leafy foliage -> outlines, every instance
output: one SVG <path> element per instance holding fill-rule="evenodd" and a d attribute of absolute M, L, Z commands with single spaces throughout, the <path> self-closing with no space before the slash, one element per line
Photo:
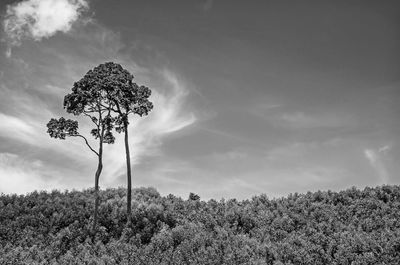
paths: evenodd
<path fill-rule="evenodd" d="M 70 119 L 66 119 L 62 117 L 57 120 L 58 119 L 52 118 L 47 124 L 49 136 L 53 138 L 65 140 L 66 135 L 67 136 L 77 136 L 78 134 L 78 122 Z"/>
<path fill-rule="evenodd" d="M 292 194 L 285 198 L 269 199 L 264 195 L 254 197 L 250 200 L 215 200 L 203 201 L 193 192 L 186 201 L 171 194 L 163 198 L 154 188 L 142 188 L 134 190 L 133 201 L 132 223 L 126 228 L 126 191 L 122 189 L 110 189 L 100 192 L 99 228 L 93 243 L 90 238 L 90 226 L 94 204 L 92 197 L 93 190 L 62 192 L 34 192 L 24 196 L 0 195 L 0 264 L 400 264 L 400 186 L 383 186 L 360 190 L 354 188 L 339 192 L 328 191 L 303 194 Z"/>
<path fill-rule="evenodd" d="M 108 101 L 113 103 L 117 109 L 114 110 L 121 115 L 124 114 L 124 116 L 120 118 L 120 125 L 122 125 L 126 117 L 132 113 L 141 116 L 147 115 L 153 109 L 153 104 L 149 100 L 152 91 L 147 87 L 142 85 L 140 86 L 133 82 L 133 75 L 131 74 L 119 64 L 111 62 L 107 62 L 96 67 L 85 76 L 85 79 L 90 80 L 90 85 L 99 89 L 105 93 Z M 122 126 L 118 129 L 123 130 Z"/>
<path fill-rule="evenodd" d="M 68 113 L 71 113 L 75 115 L 84 115 L 90 118 L 90 119 L 95 126 L 91 131 L 91 135 L 96 139 L 100 139 L 102 143 L 113 144 L 115 140 L 112 132 L 117 118 L 111 116 L 111 110 L 115 105 L 106 95 L 106 93 L 102 85 L 110 85 L 110 82 L 104 81 L 104 79 L 112 79 L 112 77 L 96 72 L 97 67 L 92 70 L 89 70 L 87 74 L 73 85 L 71 93 L 67 94 L 64 98 L 64 107 Z"/>

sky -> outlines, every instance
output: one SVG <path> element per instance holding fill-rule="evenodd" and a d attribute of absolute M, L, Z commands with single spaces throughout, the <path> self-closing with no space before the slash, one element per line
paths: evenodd
<path fill-rule="evenodd" d="M 354 186 L 360 188 L 400 183 L 400 36 L 400 1 L 340 1 L 294 1 L 172 0 L 168 1 L 42 0 L 5 0 L 0 3 L 1 33 L 0 40 L 0 193 L 26 194 L 35 190 L 83 190 L 94 186 L 94 175 L 97 165 L 96 157 L 80 139 L 57 140 L 48 137 L 46 125 L 50 118 L 64 117 L 78 120 L 81 134 L 90 136 L 90 121 L 66 113 L 62 105 L 64 96 L 71 92 L 72 85 L 97 65 L 110 61 L 118 63 L 134 75 L 136 84 L 148 86 L 152 91 L 153 110 L 147 117 L 131 116 L 130 141 L 134 187 L 153 186 L 163 195 L 172 194 L 186 198 L 191 191 L 204 199 L 238 198 L 244 200 L 263 193 L 270 197 L 286 196 L 291 193 L 324 190 L 338 191 Z M 106 147 L 100 185 L 101 189 L 126 186 L 125 157 L 122 134 L 114 144 Z"/>

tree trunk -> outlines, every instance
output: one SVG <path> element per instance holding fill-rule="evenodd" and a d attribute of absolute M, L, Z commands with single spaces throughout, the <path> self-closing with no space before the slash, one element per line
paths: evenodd
<path fill-rule="evenodd" d="M 95 177 L 95 201 L 94 218 L 92 230 L 94 236 L 96 232 L 97 220 L 98 216 L 99 200 L 99 178 L 103 167 L 102 160 L 102 154 L 99 154 L 97 172 L 96 170 Z"/>
<path fill-rule="evenodd" d="M 96 234 L 98 214 L 98 210 L 100 201 L 99 194 L 99 178 L 102 171 L 103 165 L 102 161 L 103 149 L 103 141 L 104 129 L 99 140 L 99 146 L 98 161 L 98 165 L 97 170 L 95 176 L 95 201 L 94 218 L 92 232 L 93 232 L 93 236 L 92 240 L 94 240 L 95 234 Z M 101 119 L 101 114 L 100 117 Z"/>
<path fill-rule="evenodd" d="M 125 129 L 125 147 L 126 155 L 127 175 L 127 224 L 129 225 L 131 222 L 131 213 L 132 187 L 131 170 L 130 155 L 128 137 L 128 125 L 126 121 L 124 125 Z"/>

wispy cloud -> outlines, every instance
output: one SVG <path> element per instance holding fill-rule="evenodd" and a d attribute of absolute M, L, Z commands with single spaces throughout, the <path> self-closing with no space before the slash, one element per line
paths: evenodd
<path fill-rule="evenodd" d="M 169 70 L 164 69 L 159 72 L 164 87 L 162 92 L 156 87 L 152 87 L 152 93 L 151 100 L 154 104 L 154 108 L 150 114 L 146 117 L 141 119 L 133 118 L 132 125 L 132 143 L 137 150 L 145 149 L 147 153 L 150 147 L 155 147 L 160 144 L 159 140 L 163 136 L 180 130 L 194 123 L 196 119 L 195 115 L 191 112 L 183 108 L 189 90 L 184 82 L 178 78 L 176 74 Z M 133 156 L 134 161 L 138 161 L 141 154 L 146 152 L 144 151 L 136 151 L 136 155 Z"/>
<path fill-rule="evenodd" d="M 6 14 L 3 23 L 4 30 L 6 34 L 6 40 L 9 45 L 7 56 L 11 56 L 11 47 L 20 45 L 23 39 L 32 39 L 36 41 L 39 41 L 44 38 L 48 38 L 54 35 L 58 32 L 68 32 L 71 28 L 73 23 L 78 20 L 78 19 L 84 11 L 88 9 L 88 2 L 85 0 L 26 0 L 7 6 Z"/>
<path fill-rule="evenodd" d="M 33 129 L 31 125 L 19 118 L 1 113 L 0 114 L 0 136 L 10 137 L 16 139 L 27 139 L 27 140 L 31 138 L 32 130 Z"/>
<path fill-rule="evenodd" d="M 50 152 L 56 156 L 61 155 L 75 164 L 70 169 L 68 165 L 52 165 L 50 160 L 43 160 L 45 167 L 37 162 L 33 164 L 24 158 L 24 154 L 4 154 L 0 155 L 1 176 L 12 176 L 13 182 L 1 181 L 8 184 L 0 191 L 9 192 L 24 193 L 35 189 L 70 188 L 85 187 L 91 178 L 86 174 L 94 167 L 92 154 L 79 139 L 69 139 L 62 141 L 50 139 L 46 133 L 45 122 L 51 117 L 56 115 L 43 106 L 42 115 L 34 110 L 39 102 L 34 101 L 27 109 L 30 113 L 24 113 L 20 117 L 0 113 L 0 136 L 5 139 L 12 139 L 18 143 L 39 148 L 37 152 Z M 196 120 L 195 114 L 183 108 L 189 91 L 184 81 L 171 71 L 165 69 L 158 72 L 160 82 L 164 84 L 163 91 L 152 87 L 153 93 L 151 99 L 156 106 L 149 116 L 141 118 L 131 116 L 130 136 L 131 160 L 134 165 L 141 163 L 144 158 L 161 154 L 161 147 L 165 136 L 179 131 L 193 124 Z M 122 135 L 118 135 L 116 144 L 107 146 L 104 158 L 104 168 L 101 186 L 115 186 L 115 180 L 121 175 L 125 174 L 124 148 Z M 61 181 L 74 170 L 84 161 L 90 161 L 85 168 L 78 171 L 82 176 L 81 183 L 75 177 L 73 182 L 65 183 Z M 90 130 L 90 123 L 80 118 L 80 132 L 86 135 Z M 50 169 L 56 166 L 65 168 L 60 171 L 48 173 Z M 49 183 L 41 180 L 44 175 L 51 175 Z M 96 141 L 90 140 L 93 146 L 97 146 Z M 34 180 L 30 183 L 28 179 Z M 60 158 L 64 162 L 68 162 Z"/>
<path fill-rule="evenodd" d="M 236 150 L 233 150 L 231 151 L 219 153 L 213 153 L 209 155 L 209 158 L 215 161 L 219 162 L 230 161 L 234 160 L 239 161 L 247 158 L 248 156 L 248 154 L 244 152 Z"/>
<path fill-rule="evenodd" d="M 297 111 L 299 112 L 295 112 L 283 113 L 281 114 L 275 119 L 278 124 L 292 128 L 298 128 L 309 129 L 322 127 L 329 128 L 347 126 L 352 125 L 352 122 L 349 116 L 344 115 L 340 115 L 337 113 L 333 114 L 329 113 L 319 113 L 307 114 L 303 112 Z"/>
<path fill-rule="evenodd" d="M 389 145 L 385 145 L 377 150 L 371 149 L 366 149 L 364 150 L 364 154 L 366 158 L 374 169 L 379 177 L 383 185 L 384 184 L 388 183 L 388 181 L 389 175 L 386 167 L 384 162 L 384 158 L 387 154 L 391 148 Z"/>
<path fill-rule="evenodd" d="M 0 135 L 2 139 L 13 140 L 19 146 L 28 144 L 28 148 L 36 148 L 36 158 L 42 160 L 46 167 L 60 169 L 52 173 L 55 180 L 51 188 L 81 188 L 91 184 L 91 174 L 95 165 L 95 157 L 79 139 L 67 139 L 63 141 L 52 139 L 46 134 L 46 123 L 52 117 L 65 116 L 69 118 L 79 118 L 79 132 L 90 137 L 91 122 L 83 118 L 69 116 L 63 111 L 61 102 L 64 95 L 70 92 L 69 88 L 73 82 L 80 79 L 85 72 L 97 65 L 106 61 L 115 61 L 134 74 L 137 83 L 149 86 L 153 93 L 150 99 L 154 104 L 154 109 L 146 118 L 131 117 L 131 125 L 129 130 L 132 162 L 136 165 L 142 162 L 145 157 L 162 155 L 162 146 L 165 136 L 178 132 L 196 122 L 196 116 L 187 108 L 187 97 L 192 90 L 190 84 L 178 73 L 161 64 L 149 66 L 139 66 L 123 48 L 128 45 L 122 41 L 118 32 L 113 32 L 93 20 L 67 37 L 70 43 L 51 46 L 43 42 L 41 46 L 33 45 L 37 50 L 36 54 L 18 52 L 18 56 L 26 60 L 26 64 L 22 65 L 18 64 L 13 65 L 16 71 L 8 71 L 0 81 L 0 93 L 5 95 L 0 100 L 4 110 L 7 114 L 0 109 Z M 125 173 L 125 153 L 122 135 L 118 135 L 116 144 L 106 146 L 104 158 L 104 168 L 101 180 L 101 187 L 115 186 L 118 178 Z M 17 157 L 13 160 L 26 159 L 25 154 L 14 147 Z M 21 41 L 25 38 L 36 39 L 29 34 L 15 40 Z M 62 182 L 66 175 L 74 180 L 67 183 Z M 15 170 L 22 179 L 26 171 Z M 90 138 L 92 145 L 97 147 L 97 142 Z M 24 79 L 29 80 L 29 83 L 20 85 Z M 48 174 L 44 171 L 38 171 L 37 175 Z M 42 60 L 37 64 L 36 57 L 41 56 Z M 71 44 L 74 48 L 74 53 L 69 52 Z M 8 165 L 8 171 L 12 172 L 12 167 Z M 34 190 L 37 186 L 32 185 L 30 190 Z M 13 73 L 18 70 L 19 76 Z M 49 60 L 53 64 L 46 64 Z"/>
<path fill-rule="evenodd" d="M 391 146 L 389 145 L 385 145 L 377 150 L 379 151 L 377 152 L 384 154 L 384 155 L 391 150 Z"/>
<path fill-rule="evenodd" d="M 133 164 L 139 164 L 145 156 L 150 156 L 159 155 L 163 137 L 172 133 L 175 133 L 193 124 L 196 120 L 195 115 L 191 112 L 184 109 L 185 99 L 189 91 L 184 82 L 178 78 L 176 74 L 169 70 L 163 70 L 159 72 L 163 81 L 165 92 L 161 92 L 155 88 L 150 99 L 154 105 L 154 110 L 145 118 L 131 117 L 131 124 L 129 132 L 130 136 L 131 158 Z M 109 182 L 125 171 L 125 161 L 121 155 L 125 153 L 122 137 L 118 137 L 119 143 L 108 147 L 106 159 L 106 163 L 113 167 L 104 170 Z"/>
<path fill-rule="evenodd" d="M 21 194 L 35 190 L 51 189 L 57 181 L 56 179 L 45 179 L 43 174 L 47 169 L 47 167 L 43 165 L 42 161 L 38 160 L 30 161 L 23 158 L 18 155 L 10 153 L 0 153 L 0 183 L 3 183 L 0 187 L 0 192 L 9 193 L 14 193 Z M 58 188 L 61 188 L 59 184 L 58 183 Z"/>
<path fill-rule="evenodd" d="M 134 116 L 131 117 L 131 124 L 129 132 L 129 139 L 131 150 L 131 160 L 133 165 L 139 164 L 144 157 L 161 155 L 161 147 L 165 136 L 175 133 L 193 124 L 196 120 L 194 113 L 184 108 L 187 96 L 189 92 L 185 82 L 179 78 L 177 74 L 169 70 L 164 69 L 152 74 L 157 75 L 163 85 L 162 90 L 157 87 L 148 86 L 153 90 L 151 100 L 155 106 L 152 112 L 148 116 L 141 118 Z M 58 116 L 39 102 L 32 102 L 32 105 L 26 107 L 29 113 L 25 113 L 21 118 L 3 114 L 0 113 L 0 135 L 6 138 L 11 138 L 21 142 L 49 150 L 54 153 L 69 157 L 71 161 L 92 161 L 93 155 L 79 139 L 69 139 L 62 141 L 51 139 L 46 135 L 45 123 L 49 118 Z M 113 186 L 116 179 L 120 175 L 125 173 L 125 166 L 123 136 L 117 134 L 117 142 L 113 145 L 106 146 L 106 151 L 104 157 L 104 169 L 102 177 L 102 186 Z M 79 131 L 86 136 L 91 128 L 91 123 L 84 119 L 79 119 L 80 123 Z M 37 113 L 34 109 L 38 104 L 43 107 L 41 113 Z M 49 95 L 54 94 L 53 87 L 49 86 Z M 97 142 L 89 139 L 92 146 L 97 146 Z M 59 94 L 61 89 L 57 89 L 56 94 Z M 55 174 L 60 177 L 60 172 Z M 87 167 L 93 168 L 92 164 Z"/>
<path fill-rule="evenodd" d="M 161 71 L 162 78 L 167 82 L 164 83 L 167 87 L 166 93 L 161 93 L 154 89 L 153 97 L 155 106 L 158 106 L 159 110 L 155 109 L 155 110 L 152 116 L 152 130 L 158 134 L 165 134 L 177 131 L 193 123 L 196 119 L 192 111 L 186 112 L 183 108 L 189 90 L 186 85 L 185 82 L 180 79 L 177 74 L 169 70 L 165 69 Z"/>
<path fill-rule="evenodd" d="M 42 148 L 46 148 L 48 144 L 47 139 L 45 133 L 45 128 L 41 121 L 36 117 L 28 115 L 17 116 L 5 114 L 0 112 L 0 137 L 3 139 L 7 139 L 13 141 L 14 143 L 18 143 L 26 145 L 34 146 Z M 49 113 L 48 112 L 44 110 L 45 113 Z"/>

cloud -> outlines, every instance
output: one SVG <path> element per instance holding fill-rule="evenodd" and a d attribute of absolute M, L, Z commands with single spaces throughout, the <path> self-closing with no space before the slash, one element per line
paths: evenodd
<path fill-rule="evenodd" d="M 235 160 L 239 160 L 239 161 L 247 158 L 248 156 L 248 154 L 247 153 L 236 150 L 233 150 L 231 151 L 219 153 L 213 153 L 207 156 L 214 161 L 221 162 L 223 162 Z"/>
<path fill-rule="evenodd" d="M 154 109 L 145 117 L 132 116 L 129 132 L 129 140 L 132 164 L 136 165 L 140 163 L 144 157 L 151 156 L 160 155 L 160 147 L 162 144 L 162 139 L 166 136 L 179 131 L 193 124 L 197 120 L 193 112 L 189 112 L 183 108 L 188 93 L 188 89 L 183 81 L 179 79 L 177 75 L 171 71 L 164 69 L 159 72 L 165 88 L 165 92 L 161 92 L 156 89 L 152 89 L 152 95 L 150 98 L 154 105 Z M 109 182 L 116 178 L 119 174 L 125 174 L 125 160 L 123 155 L 125 152 L 122 135 L 119 135 L 115 144 L 107 147 L 105 158 L 105 165 L 112 165 L 112 168 L 105 168 L 105 174 Z"/>
<path fill-rule="evenodd" d="M 384 146 L 380 148 L 379 148 L 378 152 L 381 153 L 385 154 L 391 150 L 391 146 L 390 145 L 386 145 Z"/>
<path fill-rule="evenodd" d="M 68 32 L 71 28 L 73 23 L 76 22 L 83 12 L 88 9 L 88 4 L 86 0 L 27 0 L 7 6 L 6 14 L 3 23 L 3 27 L 6 34 L 6 39 L 10 45 L 6 55 L 11 57 L 11 46 L 16 46 L 20 45 L 23 39 L 32 39 L 36 41 L 40 41 L 44 38 L 48 38 L 54 35 L 58 32 Z"/>
<path fill-rule="evenodd" d="M 294 112 L 292 113 L 284 113 L 277 117 L 277 122 L 280 124 L 291 128 L 300 129 L 326 128 L 332 128 L 352 125 L 352 122 L 349 116 L 329 113 L 310 114 L 306 114 L 302 112 Z"/>
<path fill-rule="evenodd" d="M 43 110 L 44 118 L 34 114 L 34 110 L 32 116 L 25 115 L 20 117 L 8 115 L 0 112 L 0 140 L 5 139 L 12 142 L 15 146 L 17 145 L 21 146 L 22 145 L 26 148 L 34 147 L 38 152 L 42 152 L 52 150 L 70 158 L 76 161 L 88 159 L 92 158 L 93 156 L 90 151 L 86 150 L 84 144 L 80 141 L 76 139 L 69 139 L 62 141 L 51 139 L 46 132 L 46 124 L 51 116 L 50 112 Z M 27 155 L 23 152 L 20 152 L 22 156 Z M 57 171 L 56 175 L 59 175 Z"/>
<path fill-rule="evenodd" d="M 155 90 L 153 94 L 155 109 L 153 113 L 153 119 L 152 130 L 158 134 L 165 134 L 177 131 L 193 123 L 196 119 L 193 113 L 189 112 L 182 115 L 185 111 L 183 107 L 185 99 L 188 94 L 188 90 L 184 82 L 178 78 L 177 74 L 169 70 L 165 69 L 160 72 L 166 83 L 165 83 L 170 89 L 167 93 L 163 94 Z M 159 109 L 157 111 L 157 104 Z"/>
<path fill-rule="evenodd" d="M 30 142 L 30 140 L 32 137 L 33 131 L 33 127 L 29 124 L 21 119 L 16 117 L 7 115 L 2 113 L 0 113 L 0 136 L 13 138 L 14 139 L 26 141 Z"/>
<path fill-rule="evenodd" d="M 364 150 L 364 154 L 366 158 L 374 169 L 378 175 L 381 181 L 384 184 L 388 183 L 388 179 L 389 175 L 384 162 L 384 157 L 391 148 L 389 145 L 385 145 L 377 150 L 378 151 L 371 149 L 366 149 Z"/>
<path fill-rule="evenodd" d="M 56 181 L 56 179 L 43 179 L 43 170 L 46 170 L 46 168 L 40 160 L 29 161 L 15 154 L 9 153 L 0 153 L 0 183 L 3 183 L 0 187 L 0 192 L 7 193 L 14 193 L 21 194 L 35 190 L 49 190 L 53 188 Z"/>
<path fill-rule="evenodd" d="M 46 134 L 46 124 L 50 118 L 62 116 L 79 120 L 79 131 L 90 139 L 90 143 L 97 149 L 97 142 L 90 136 L 91 122 L 84 117 L 73 117 L 65 113 L 62 108 L 62 99 L 65 94 L 71 92 L 69 88 L 73 82 L 80 79 L 84 73 L 100 63 L 111 61 L 117 62 L 134 74 L 136 82 L 148 86 L 153 91 L 150 99 L 154 104 L 154 110 L 146 117 L 130 116 L 129 140 L 132 165 L 147 164 L 146 158 L 162 155 L 162 147 L 165 137 L 177 133 L 196 122 L 196 117 L 186 104 L 191 90 L 190 84 L 177 73 L 161 64 L 149 66 L 138 65 L 132 58 L 129 49 L 122 49 L 126 46 L 118 32 L 112 31 L 93 21 L 78 29 L 70 36 L 68 43 L 42 43 L 34 53 L 21 53 L 23 58 L 29 65 L 28 69 L 22 69 L 22 64 L 15 64 L 15 71 L 6 71 L 4 80 L 0 80 L 0 94 L 4 94 L 1 106 L 6 106 L 7 114 L 0 114 L 0 137 L 17 141 L 18 147 L 6 151 L 15 153 L 20 156 L 17 160 L 25 159 L 26 151 L 16 149 L 24 145 L 35 150 L 35 154 L 29 153 L 30 156 L 42 161 L 46 166 L 54 169 L 54 174 L 50 177 L 53 188 L 79 188 L 93 186 L 92 180 L 96 165 L 95 157 L 80 139 L 70 138 L 63 141 L 52 139 Z M 105 145 L 104 166 L 100 183 L 101 188 L 121 185 L 120 181 L 125 175 L 125 152 L 123 135 L 116 134 L 118 140 L 112 145 Z M 20 171 L 16 168 L 21 180 L 29 170 Z M 34 176 L 50 175 L 44 170 L 36 172 Z M 26 85 L 20 80 L 29 80 Z M 35 68 L 35 75 L 29 70 Z M 13 167 L 7 167 L 11 173 Z M 69 182 L 63 181 L 68 176 Z M 37 57 L 42 59 L 37 63 Z M 21 75 L 15 75 L 19 70 Z M 32 191 L 38 187 L 32 186 Z M 70 47 L 74 48 L 72 54 Z"/>
<path fill-rule="evenodd" d="M 299 158 L 304 157 L 309 154 L 314 152 L 320 148 L 323 147 L 318 144 L 319 143 L 313 142 L 306 143 L 300 142 L 294 142 L 296 143 L 291 143 L 286 145 L 278 146 L 267 151 L 266 157 L 267 161 L 274 162 L 275 161 L 283 160 L 286 162 L 290 159 L 296 161 L 294 162 L 299 162 Z"/>

